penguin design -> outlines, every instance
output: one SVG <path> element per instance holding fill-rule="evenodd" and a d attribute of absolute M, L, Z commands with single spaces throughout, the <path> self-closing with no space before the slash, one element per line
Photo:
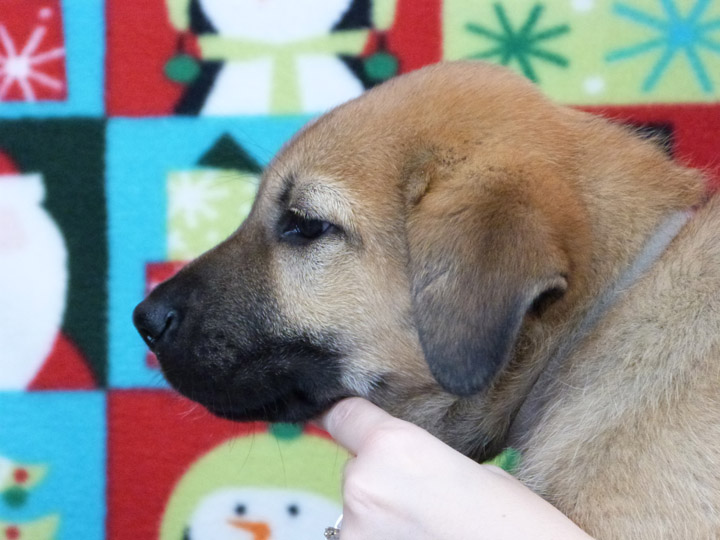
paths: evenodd
<path fill-rule="evenodd" d="M 367 44 L 371 28 L 377 29 L 380 23 L 373 20 L 371 0 L 262 0 L 167 0 L 170 8 L 171 20 L 178 30 L 197 37 L 200 56 L 198 65 L 190 69 L 187 64 L 193 62 L 187 54 L 182 55 L 184 63 L 177 58 L 170 61 L 186 67 L 182 70 L 174 70 L 188 85 L 176 108 L 175 113 L 194 115 L 273 114 L 293 114 L 321 112 L 355 97 L 377 81 L 368 76 L 361 56 Z M 394 15 L 393 9 L 384 9 L 382 21 L 386 26 Z M 375 0 L 385 6 L 389 0 Z M 185 48 L 181 38 L 179 48 Z"/>

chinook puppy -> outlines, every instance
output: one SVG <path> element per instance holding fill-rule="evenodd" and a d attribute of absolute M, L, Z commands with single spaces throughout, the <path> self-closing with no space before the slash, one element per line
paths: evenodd
<path fill-rule="evenodd" d="M 416 423 L 470 457 L 482 461 L 510 444 L 522 452 L 521 479 L 597 538 L 668 539 L 720 538 L 720 199 L 707 197 L 702 175 L 672 162 L 657 146 L 608 121 L 548 102 L 529 82 L 500 67 L 479 63 L 453 63 L 429 67 L 393 80 L 336 109 L 303 129 L 268 166 L 251 215 L 230 238 L 193 262 L 153 292 L 134 312 L 134 321 L 174 388 L 218 415 L 237 420 L 305 421 L 345 396 L 364 396 L 397 416 Z"/>

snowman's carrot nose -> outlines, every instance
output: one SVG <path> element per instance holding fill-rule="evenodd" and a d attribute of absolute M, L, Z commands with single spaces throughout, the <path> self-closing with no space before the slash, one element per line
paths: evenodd
<path fill-rule="evenodd" d="M 261 522 L 257 522 L 235 519 L 231 519 L 227 521 L 232 526 L 249 532 L 253 534 L 253 540 L 269 540 L 271 532 L 268 524 Z"/>

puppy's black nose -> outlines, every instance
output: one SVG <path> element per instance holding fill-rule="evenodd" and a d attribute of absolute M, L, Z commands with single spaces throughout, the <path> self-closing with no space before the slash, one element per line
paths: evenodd
<path fill-rule="evenodd" d="M 155 351 L 163 342 L 171 339 L 176 330 L 179 325 L 179 311 L 162 298 L 157 298 L 153 295 L 151 295 L 137 306 L 133 313 L 133 322 L 141 336 L 151 350 Z"/>

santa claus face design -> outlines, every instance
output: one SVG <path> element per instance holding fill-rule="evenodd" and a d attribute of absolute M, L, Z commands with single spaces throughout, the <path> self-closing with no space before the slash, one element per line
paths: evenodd
<path fill-rule="evenodd" d="M 44 198 L 44 187 L 40 174 L 0 174 L 0 389 L 25 389 L 40 369 L 51 349 L 60 328 L 65 307 L 68 279 L 66 245 L 57 225 L 41 205 Z"/>

